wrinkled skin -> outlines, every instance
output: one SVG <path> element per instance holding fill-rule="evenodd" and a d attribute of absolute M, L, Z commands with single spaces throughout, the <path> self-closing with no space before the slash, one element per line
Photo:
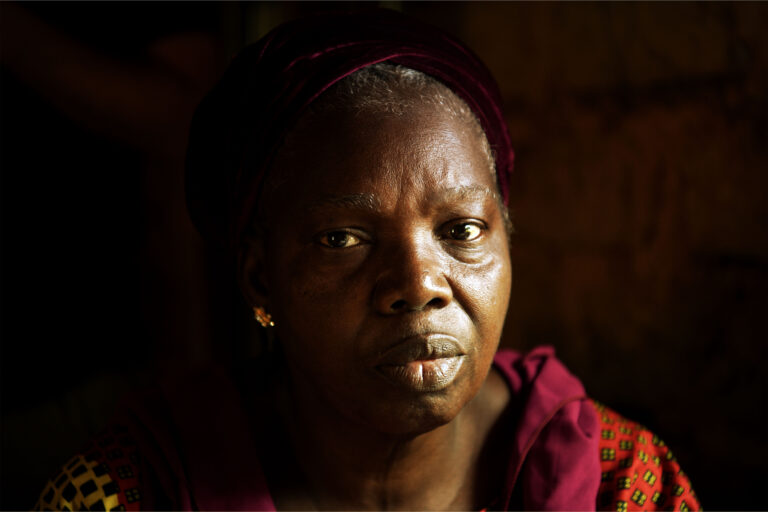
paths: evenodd
<path fill-rule="evenodd" d="M 482 436 L 500 413 L 500 387 L 487 379 L 505 319 L 511 284 L 511 266 L 504 217 L 490 165 L 480 139 L 469 123 L 425 106 L 401 117 L 376 113 L 337 113 L 302 122 L 292 140 L 293 150 L 281 153 L 274 166 L 283 179 L 268 199 L 263 237 L 249 244 L 241 254 L 241 284 L 249 302 L 264 306 L 272 314 L 289 369 L 286 416 L 297 446 L 310 437 L 320 459 L 325 445 L 335 445 L 331 453 L 365 450 L 367 461 L 348 459 L 356 468 L 344 488 L 360 483 L 372 501 L 315 498 L 331 508 L 474 506 L 472 495 L 451 502 L 409 501 L 401 483 L 429 478 L 430 465 L 452 464 L 462 483 L 444 477 L 445 484 L 467 487 L 460 473 L 472 474 L 471 461 L 483 442 L 461 441 L 461 430 Z M 447 342 L 460 364 L 457 371 L 425 383 L 393 380 L 380 370 L 389 348 L 436 338 Z M 323 472 L 321 463 L 309 461 L 303 464 L 306 473 Z M 338 455 L 331 470 L 342 475 L 346 458 Z M 417 466 L 407 464 L 409 457 L 419 459 Z M 363 477 L 367 463 L 373 476 Z M 466 407 L 477 396 L 475 407 Z M 497 404 L 490 408 L 479 402 Z"/>

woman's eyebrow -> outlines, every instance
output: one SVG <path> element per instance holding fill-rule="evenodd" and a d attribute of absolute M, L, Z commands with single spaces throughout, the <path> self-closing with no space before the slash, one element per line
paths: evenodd
<path fill-rule="evenodd" d="M 372 194 L 359 193 L 361 194 L 350 194 L 339 196 L 326 196 L 312 202 L 307 208 L 309 212 L 330 208 L 337 208 L 375 212 L 379 211 L 380 204 L 377 198 Z"/>
<path fill-rule="evenodd" d="M 499 203 L 501 200 L 501 196 L 496 190 L 480 185 L 470 185 L 468 186 L 463 186 L 443 189 L 434 194 L 430 199 L 436 202 L 447 202 L 453 200 L 481 200 L 490 197 Z"/>

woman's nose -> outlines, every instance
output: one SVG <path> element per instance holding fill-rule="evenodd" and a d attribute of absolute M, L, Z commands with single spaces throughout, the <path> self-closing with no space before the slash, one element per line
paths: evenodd
<path fill-rule="evenodd" d="M 414 244 L 384 258 L 384 269 L 375 285 L 373 297 L 375 307 L 381 314 L 394 314 L 411 311 L 420 311 L 432 308 L 442 308 L 449 304 L 453 297 L 452 289 L 447 278 L 445 264 L 437 253 L 430 247 L 419 247 Z"/>

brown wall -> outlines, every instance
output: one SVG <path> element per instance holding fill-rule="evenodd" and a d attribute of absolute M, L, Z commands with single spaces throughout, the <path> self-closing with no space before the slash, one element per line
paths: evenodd
<path fill-rule="evenodd" d="M 512 187 L 514 286 L 503 345 L 521 349 L 550 343 L 594 397 L 656 430 L 673 448 L 707 509 L 768 508 L 764 489 L 768 473 L 766 352 L 768 300 L 767 63 L 768 5 L 757 3 L 393 3 L 389 4 L 454 32 L 479 54 L 499 80 L 517 158 Z M 118 394 L 156 367 L 183 366 L 245 351 L 228 340 L 251 321 L 232 302 L 234 290 L 190 228 L 179 193 L 183 152 L 173 136 L 158 146 L 117 124 L 74 108 L 62 85 L 26 75 L 7 63 L 8 42 L 4 40 L 0 111 L 2 115 L 2 377 L 2 507 L 27 509 L 50 472 L 105 420 Z M 175 83 L 162 74 L 155 95 L 143 96 L 131 117 L 144 105 L 168 108 L 166 98 L 186 98 L 193 105 L 234 52 L 279 22 L 329 4 L 149 4 L 25 5 L 59 34 L 127 69 L 158 69 L 158 62 L 187 78 Z M 50 34 L 34 31 L 39 46 L 51 48 Z M 11 19 L 7 5 L 0 5 L 0 24 Z M 163 129 L 184 136 L 184 122 Z M 148 109 L 145 126 L 159 124 Z"/>
<path fill-rule="evenodd" d="M 517 155 L 511 202 L 517 233 L 512 246 L 516 277 L 503 344 L 520 348 L 551 343 L 573 371 L 583 379 L 590 394 L 658 431 L 671 444 L 707 508 L 766 507 L 766 349 L 768 338 L 768 196 L 767 122 L 768 4 L 670 3 L 476 3 L 446 6 L 455 32 L 484 59 L 499 81 L 506 103 L 506 113 Z M 432 5 L 412 7 L 426 18 Z"/>

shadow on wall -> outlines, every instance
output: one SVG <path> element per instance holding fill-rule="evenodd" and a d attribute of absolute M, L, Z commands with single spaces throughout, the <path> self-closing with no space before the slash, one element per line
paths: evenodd
<path fill-rule="evenodd" d="M 401 3 L 399 9 L 453 31 L 480 55 L 500 82 L 518 162 L 512 186 L 515 282 L 503 345 L 524 349 L 551 343 L 594 397 L 658 431 L 675 450 L 707 509 L 766 509 L 766 351 L 768 298 L 766 64 L 766 4 Z M 227 360 L 247 352 L 240 343 L 250 325 L 222 256 L 205 248 L 187 219 L 183 204 L 182 171 L 187 124 L 193 108 L 236 50 L 282 21 L 330 4 L 249 4 L 1 4 L 0 162 L 2 402 L 2 509 L 28 509 L 49 474 L 104 424 L 119 394 L 161 372 L 177 371 L 213 359 Z"/>

